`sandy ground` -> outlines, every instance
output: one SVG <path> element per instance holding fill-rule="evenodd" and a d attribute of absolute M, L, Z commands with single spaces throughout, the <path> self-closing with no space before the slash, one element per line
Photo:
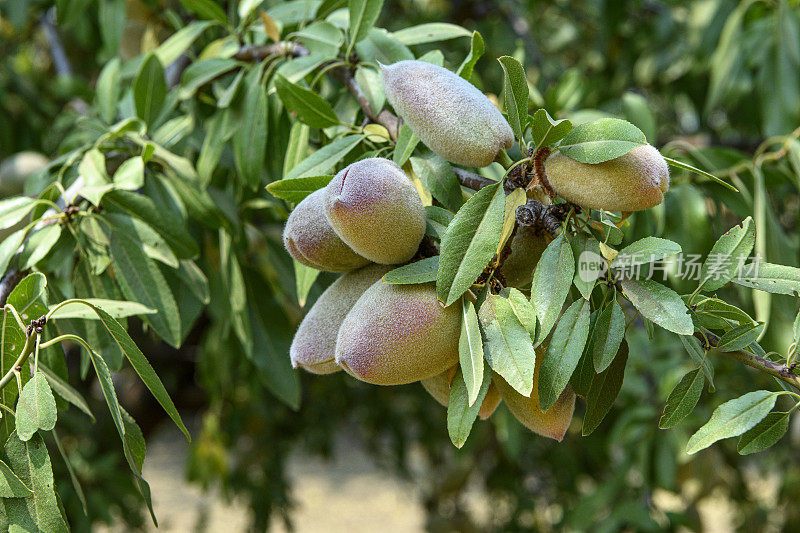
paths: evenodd
<path fill-rule="evenodd" d="M 343 442 L 338 445 L 333 460 L 327 461 L 299 454 L 291 459 L 288 470 L 297 506 L 292 515 L 297 533 L 327 531 L 370 532 L 393 533 L 423 531 L 424 512 L 417 499 L 412 485 L 377 468 L 356 442 Z M 199 487 L 185 481 L 184 468 L 186 457 L 186 447 L 179 434 L 169 428 L 155 434 L 148 443 L 147 457 L 144 466 L 144 477 L 150 483 L 155 510 L 160 523 L 158 529 L 151 527 L 153 533 L 199 531 L 235 533 L 247 531 L 248 518 L 246 505 L 239 503 L 228 504 L 215 492 L 204 493 Z M 277 519 L 269 531 L 282 532 L 286 531 L 281 521 Z"/>

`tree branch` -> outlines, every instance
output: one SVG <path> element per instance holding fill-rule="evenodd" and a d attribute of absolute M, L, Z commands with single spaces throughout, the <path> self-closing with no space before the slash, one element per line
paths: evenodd
<path fill-rule="evenodd" d="M 728 352 L 718 351 L 735 359 L 739 362 L 768 374 L 788 384 L 798 391 L 800 391 L 800 376 L 795 375 L 790 368 L 784 365 L 773 362 L 749 352 L 740 349 L 740 351 Z M 719 337 L 712 333 L 706 333 L 704 338 L 702 334 L 698 332 L 694 334 L 702 343 L 707 339 L 710 344 L 709 349 L 715 349 L 719 341 Z"/>
<path fill-rule="evenodd" d="M 452 167 L 460 184 L 470 189 L 479 190 L 484 187 L 498 183 L 497 181 L 457 167 Z"/>

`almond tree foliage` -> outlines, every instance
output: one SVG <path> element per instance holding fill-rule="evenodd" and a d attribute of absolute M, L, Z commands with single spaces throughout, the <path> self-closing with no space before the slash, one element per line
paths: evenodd
<path fill-rule="evenodd" d="M 586 528 L 602 518 L 608 530 L 696 527 L 699 495 L 686 497 L 680 510 L 667 512 L 651 499 L 655 490 L 681 492 L 685 481 L 703 471 L 701 495 L 727 484 L 732 498 L 747 500 L 736 457 L 770 449 L 764 464 L 785 465 L 787 432 L 800 398 L 800 376 L 794 373 L 800 335 L 797 217 L 800 185 L 798 7 L 793 2 L 688 4 L 584 3 L 570 13 L 558 6 L 525 11 L 519 3 L 452 2 L 454 13 L 488 19 L 444 23 L 445 12 L 419 22 L 407 3 L 357 0 L 123 2 L 123 1 L 12 2 L 3 8 L 3 46 L 17 51 L 0 60 L 2 157 L 28 147 L 45 151 L 53 159 L 22 184 L 3 186 L 0 202 L 0 304 L 4 305 L 0 347 L 1 525 L 26 531 L 80 529 L 119 518 L 142 525 L 130 502 L 153 511 L 147 481 L 141 476 L 146 434 L 121 403 L 111 377 L 136 374 L 159 409 L 190 437 L 172 400 L 194 386 L 181 379 L 179 354 L 189 354 L 204 395 L 201 420 L 191 442 L 190 479 L 250 498 L 255 529 L 264 529 L 276 510 L 289 522 L 291 498 L 284 470 L 287 454 L 300 445 L 328 454 L 337 428 L 355 425 L 370 449 L 405 475 L 423 480 L 430 528 L 468 527 L 473 519 L 460 498 L 472 475 L 484 483 L 495 528 Z M 376 388 L 343 377 L 301 377 L 289 364 L 288 345 L 298 321 L 334 277 L 292 261 L 281 245 L 281 228 L 291 208 L 350 163 L 369 157 L 387 157 L 402 167 L 427 204 L 427 243 L 437 253 L 386 274 L 391 283 L 435 282 L 442 302 L 469 308 L 467 295 L 495 302 L 495 327 L 482 316 L 461 334 L 483 339 L 477 350 L 468 340 L 446 414 L 416 386 Z M 497 99 L 516 137 L 514 147 L 489 168 L 459 168 L 430 152 L 387 104 L 378 65 L 416 58 L 453 70 Z M 551 151 L 593 165 L 648 143 L 658 145 L 672 167 L 672 186 L 663 203 L 633 214 L 581 208 L 543 194 L 541 164 Z M 504 406 L 488 422 L 475 422 L 490 370 L 528 369 L 505 379 L 522 393 L 539 355 L 545 357 L 537 394 L 544 408 L 570 386 L 581 399 L 564 443 L 548 442 L 522 428 Z M 514 229 L 529 223 L 524 205 L 549 242 L 528 288 L 508 290 L 499 273 Z M 616 279 L 625 257 L 649 257 L 647 264 L 679 253 L 700 254 L 698 282 L 669 269 L 665 280 Z M 23 76 L 26 39 L 45 45 L 60 76 L 54 81 Z M 576 271 L 577 258 L 588 249 L 606 262 L 608 276 L 588 283 Z M 779 503 L 752 499 L 743 505 L 746 524 L 763 524 L 762 513 Z M 782 488 L 788 502 L 799 491 L 798 470 L 786 468 Z M 425 451 L 426 473 L 412 470 L 407 452 L 414 446 Z M 700 120 L 717 145 L 692 137 Z M 755 273 L 741 267 L 754 254 L 766 260 Z M 585 16 L 597 15 L 586 33 L 570 34 Z M 675 39 L 700 14 L 692 39 Z M 800 515 L 789 509 L 780 524 L 798 524 Z M 599 59 L 588 51 L 618 49 L 623 50 Z M 707 62 L 681 60 L 714 52 Z M 625 90 L 645 86 L 648 97 Z M 392 19 L 396 7 L 409 24 Z"/>

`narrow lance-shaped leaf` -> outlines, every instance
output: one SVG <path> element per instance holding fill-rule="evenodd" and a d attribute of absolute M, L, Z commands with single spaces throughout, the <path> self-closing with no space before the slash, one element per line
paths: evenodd
<path fill-rule="evenodd" d="M 719 340 L 715 349 L 725 352 L 731 352 L 741 350 L 747 347 L 754 342 L 756 342 L 766 327 L 766 323 L 759 323 L 755 324 L 744 324 L 736 327 L 726 332 Z"/>
<path fill-rule="evenodd" d="M 540 327 L 537 333 L 536 345 L 540 344 L 552 329 L 560 313 L 573 280 L 575 269 L 575 263 L 570 244 L 565 240 L 563 232 L 551 242 L 543 253 L 534 271 L 531 292 L 531 301 L 536 311 L 538 322 Z"/>
<path fill-rule="evenodd" d="M 339 121 L 331 105 L 323 98 L 314 92 L 291 82 L 281 75 L 275 75 L 275 86 L 279 96 L 288 110 L 293 112 L 299 120 L 315 128 L 324 128 L 337 125 Z"/>
<path fill-rule="evenodd" d="M 154 53 L 150 53 L 144 61 L 133 82 L 133 95 L 136 114 L 151 128 L 160 113 L 167 94 L 167 89 L 163 66 L 158 58 Z"/>
<path fill-rule="evenodd" d="M 701 395 L 703 387 L 705 381 L 700 367 L 683 376 L 677 385 L 673 389 L 668 398 L 662 415 L 659 421 L 659 428 L 663 429 L 667 429 L 672 427 L 685 418 L 695 407 Z"/>
<path fill-rule="evenodd" d="M 469 406 L 467 389 L 460 368 L 456 373 L 452 381 L 449 396 L 449 402 L 447 414 L 447 423 L 448 431 L 451 441 L 457 448 L 461 448 L 466 441 L 485 397 L 491 384 L 492 376 L 491 370 L 488 365 L 484 365 L 481 386 L 475 402 Z"/>
<path fill-rule="evenodd" d="M 724 403 L 715 410 L 709 422 L 702 427 L 689 439 L 686 450 L 688 454 L 693 454 L 709 446 L 719 440 L 740 435 L 755 426 L 772 410 L 779 394 L 771 391 L 760 390 L 748 393 L 740 397 Z"/>
<path fill-rule="evenodd" d="M 533 388 L 533 378 L 536 359 L 536 355 L 528 329 L 521 323 L 508 299 L 498 295 L 489 294 L 481 306 L 479 316 L 484 338 L 484 353 L 490 367 L 506 380 L 508 384 L 524 396 L 529 396 Z"/>
<path fill-rule="evenodd" d="M 298 203 L 311 193 L 324 187 L 333 179 L 333 175 L 323 175 L 319 176 L 310 176 L 299 178 L 278 180 L 271 183 L 266 187 L 267 191 L 277 197 L 293 203 Z"/>
<path fill-rule="evenodd" d="M 149 323 L 160 337 L 172 345 L 178 347 L 181 337 L 180 318 L 176 302 L 163 276 L 150 258 L 145 255 L 140 244 L 135 243 L 127 236 L 115 231 L 110 236 L 112 256 L 114 260 L 114 269 L 121 289 L 126 298 L 140 303 L 150 308 L 157 310 L 157 314 L 147 315 L 144 320 Z"/>
<path fill-rule="evenodd" d="M 438 298 L 447 305 L 451 305 L 471 287 L 494 255 L 499 240 L 503 222 L 505 195 L 500 182 L 480 190 L 462 207 L 450 223 L 442 240 L 437 283 Z"/>
<path fill-rule="evenodd" d="M 468 396 L 468 403 L 471 407 L 476 401 L 482 385 L 484 361 L 483 345 L 477 313 L 472 302 L 465 298 L 462 301 L 462 322 L 459 343 L 459 355 L 460 365 Z"/>
<path fill-rule="evenodd" d="M 503 56 L 498 59 L 503 69 L 504 73 L 503 94 L 504 92 L 504 107 L 507 113 L 510 125 L 515 135 L 518 139 L 522 138 L 524 128 L 526 124 L 528 112 L 528 99 L 529 91 L 525 74 L 524 68 L 520 62 L 514 58 L 509 56 Z"/>
<path fill-rule="evenodd" d="M 539 109 L 534 114 L 530 122 L 534 153 L 543 147 L 552 145 L 565 137 L 573 128 L 572 124 L 568 119 L 554 120 L 545 109 Z"/>
<path fill-rule="evenodd" d="M 559 146 L 559 150 L 565 155 L 582 163 L 597 164 L 617 158 L 646 143 L 646 139 L 642 131 L 632 124 L 624 120 L 612 118 L 603 118 L 595 121 L 582 124 L 578 126 L 565 136 Z"/>
<path fill-rule="evenodd" d="M 628 279 L 620 281 L 623 293 L 643 316 L 663 328 L 681 335 L 691 335 L 694 331 L 694 326 L 685 304 L 678 294 L 671 289 L 654 281 L 645 279 L 641 280 Z"/>
<path fill-rule="evenodd" d="M 737 445 L 738 454 L 745 455 L 762 451 L 777 443 L 787 432 L 789 424 L 791 412 L 772 412 L 751 429 L 742 434 Z"/>
<path fill-rule="evenodd" d="M 594 377 L 586 398 L 587 408 L 582 427 L 582 435 L 589 435 L 598 427 L 613 405 L 621 389 L 628 357 L 628 348 L 627 343 L 622 343 L 617 354 L 606 369 Z"/>
<path fill-rule="evenodd" d="M 485 49 L 484 41 L 481 35 L 478 31 L 474 31 L 472 35 L 470 52 L 455 72 L 463 78 L 469 80 L 472 75 L 474 67 L 477 62 L 484 53 Z"/>
<path fill-rule="evenodd" d="M 349 0 L 349 29 L 350 41 L 347 52 L 346 57 L 349 57 L 355 43 L 365 38 L 372 28 L 383 6 L 384 0 Z"/>
<path fill-rule="evenodd" d="M 190 441 L 190 436 L 165 388 L 155 372 L 141 351 L 136 345 L 122 326 L 106 312 L 100 308 L 87 303 L 98 315 L 103 324 L 147 387 L 168 415 Z"/>
<path fill-rule="evenodd" d="M 435 282 L 438 274 L 439 256 L 432 256 L 394 269 L 385 274 L 382 282 L 396 284 L 417 284 L 422 283 Z"/>
<path fill-rule="evenodd" d="M 708 292 L 717 290 L 730 281 L 751 252 L 755 243 L 755 228 L 752 218 L 748 217 L 743 222 L 741 226 L 735 226 L 718 239 L 712 248 L 701 268 L 701 275 L 698 290 L 703 290 Z"/>
<path fill-rule="evenodd" d="M 247 77 L 247 91 L 245 96 L 241 123 L 234 136 L 232 142 L 235 164 L 242 181 L 252 189 L 256 189 L 260 184 L 266 150 L 268 122 L 267 118 L 268 110 L 267 95 L 261 83 L 261 75 L 264 67 L 256 67 Z"/>
<path fill-rule="evenodd" d="M 611 299 L 598 316 L 593 335 L 591 349 L 595 370 L 602 373 L 615 358 L 624 337 L 626 323 L 624 313 L 616 298 L 616 289 L 611 289 Z"/>
<path fill-rule="evenodd" d="M 590 303 L 582 298 L 572 303 L 557 324 L 539 372 L 538 390 L 541 409 L 546 412 L 556 401 L 567 385 L 581 357 L 588 337 L 590 318 Z"/>

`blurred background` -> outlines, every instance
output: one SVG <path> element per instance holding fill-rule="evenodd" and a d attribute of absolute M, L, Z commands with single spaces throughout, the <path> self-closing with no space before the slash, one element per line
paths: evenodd
<path fill-rule="evenodd" d="M 775 531 L 800 529 L 800 467 L 796 460 L 800 427 L 793 427 L 780 443 L 765 453 L 739 457 L 734 442 L 723 442 L 691 457 L 684 454 L 686 441 L 720 403 L 754 388 L 775 388 L 769 379 L 720 356 L 714 357 L 717 393 L 704 392 L 699 409 L 670 432 L 657 429 L 666 395 L 693 363 L 675 337 L 660 331 L 651 343 L 644 331 L 634 330 L 624 385 L 614 409 L 591 437 L 580 438 L 581 403 L 565 440 L 559 444 L 526 432 L 503 406 L 489 421 L 477 423 L 464 449 L 456 450 L 446 436 L 446 412 L 417 384 L 394 388 L 366 386 L 340 373 L 324 377 L 300 374 L 283 386 L 272 381 L 270 368 L 245 357 L 229 336 L 215 335 L 213 313 L 204 311 L 179 351 L 159 343 L 132 320 L 135 336 L 191 426 L 193 441 L 188 447 L 129 368 L 119 373 L 116 381 L 121 402 L 139 423 L 149 444 L 145 471 L 163 530 L 254 531 L 272 530 L 501 531 L 599 530 L 604 531 Z M 512 54 L 525 64 L 533 90 L 530 104 L 577 123 L 607 113 L 637 123 L 651 143 L 736 182 L 744 192 L 737 197 L 713 183 L 678 174 L 664 205 L 635 217 L 626 236 L 658 235 L 680 243 L 686 253 L 707 253 L 717 236 L 753 212 L 753 161 L 762 169 L 766 191 L 767 260 L 797 266 L 800 172 L 800 1 L 666 0 L 539 1 L 387 0 L 378 24 L 391 31 L 430 21 L 452 22 L 482 33 L 487 49 L 473 79 L 485 92 L 499 94 L 503 75 L 495 57 Z M 65 151 L 104 63 L 118 53 L 126 60 L 154 47 L 174 32 L 174 17 L 188 17 L 177 0 L 6 0 L 0 6 L 0 161 L 0 197 L 15 189 L 10 176 L 24 176 L 18 152 L 35 152 L 49 159 Z M 103 414 L 88 430 L 85 419 L 70 411 L 62 416 L 62 440 L 89 499 L 89 515 L 83 515 L 62 463 L 55 461 L 56 487 L 76 531 L 153 528 L 126 468 L 111 420 Z M 288 341 L 302 311 L 278 299 L 263 304 L 272 357 L 288 357 Z M 776 295 L 768 304 L 771 325 L 763 346 L 786 353 L 798 300 Z M 449 66 L 458 65 L 469 49 L 468 38 L 437 43 Z M 749 291 L 732 288 L 724 295 L 755 314 Z M 97 383 L 80 385 L 105 414 Z M 108 38 L 108 26 L 125 25 L 119 43 Z M 333 278 L 322 276 L 310 295 L 311 302 Z M 279 251 L 270 256 L 290 272 L 289 257 Z M 255 280 L 247 289 L 258 295 L 262 289 Z M 268 306 L 281 304 L 284 312 L 271 314 Z M 758 159 L 785 146 L 776 158 Z M 266 0 L 265 9 L 282 3 Z"/>

